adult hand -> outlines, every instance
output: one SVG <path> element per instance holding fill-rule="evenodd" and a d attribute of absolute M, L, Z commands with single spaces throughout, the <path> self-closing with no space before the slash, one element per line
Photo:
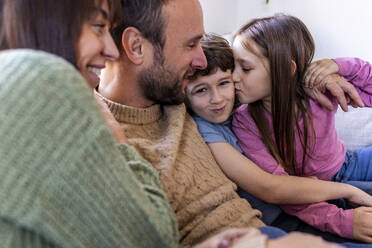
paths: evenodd
<path fill-rule="evenodd" d="M 118 144 L 120 144 L 124 143 L 128 144 L 128 141 L 125 135 L 118 122 L 114 117 L 109 109 L 107 105 L 99 95 L 95 94 L 94 95 L 95 97 L 97 102 L 100 107 L 108 126 L 109 127 L 111 131 L 113 136 Z"/>
<path fill-rule="evenodd" d="M 372 243 L 372 208 L 370 207 L 360 207 L 355 209 L 354 210 L 354 215 L 353 232 L 353 238 L 367 243 Z"/>
<path fill-rule="evenodd" d="M 258 229 L 250 228 L 243 228 L 239 229 L 235 228 L 236 229 L 229 229 L 216 235 L 197 245 L 192 248 L 226 248 L 231 247 L 234 242 L 239 239 L 243 237 L 248 239 L 259 236 L 264 236 Z"/>
<path fill-rule="evenodd" d="M 305 87 L 313 88 L 314 86 L 319 84 L 324 80 L 326 76 L 333 74 L 335 74 L 339 72 L 339 68 L 337 64 L 337 63 L 330 59 L 322 59 L 311 63 L 305 74 L 304 79 L 304 83 Z"/>
<path fill-rule="evenodd" d="M 326 108 L 331 111 L 333 110 L 333 106 L 331 102 L 324 94 L 325 90 L 328 90 L 337 100 L 344 111 L 347 112 L 348 108 L 348 104 L 350 104 L 354 107 L 365 107 L 359 95 L 354 86 L 337 74 L 332 74 L 325 77 L 320 84 L 316 85 L 312 88 L 305 88 L 306 93 L 313 99 Z"/>
<path fill-rule="evenodd" d="M 338 248 L 342 247 L 337 245 L 336 244 L 327 242 L 322 239 L 322 238 L 312 235 L 303 233 L 296 232 L 292 232 L 287 235 L 281 238 L 276 239 L 268 241 L 267 248 L 299 248 L 297 247 L 306 248 L 311 248 L 315 247 L 320 248 Z"/>

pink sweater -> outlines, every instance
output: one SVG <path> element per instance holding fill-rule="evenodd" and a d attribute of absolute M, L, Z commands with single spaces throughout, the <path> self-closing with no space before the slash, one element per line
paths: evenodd
<path fill-rule="evenodd" d="M 313 115 L 313 121 L 315 133 L 315 144 L 311 159 L 306 159 L 304 169 L 304 176 L 314 176 L 324 180 L 330 180 L 339 170 L 343 164 L 346 151 L 345 146 L 338 138 L 335 127 L 335 118 L 334 118 L 338 103 L 334 97 L 329 96 L 334 106 L 334 112 L 327 111 L 314 101 L 310 100 L 310 104 Z M 334 205 L 324 202 L 319 203 L 302 205 L 281 205 L 282 209 L 289 214 L 294 215 L 311 225 L 323 231 L 335 233 L 343 237 L 349 238 L 353 238 L 353 210 L 344 210 Z M 246 156 L 267 172 L 274 174 L 288 175 L 282 167 L 271 155 L 262 141 L 258 130 L 248 110 L 248 106 L 246 104 L 238 108 L 234 115 L 233 122 L 233 130 L 237 136 L 240 145 Z M 334 60 L 340 67 L 339 74 L 355 86 L 366 106 L 372 106 L 372 66 L 368 63 L 356 58 L 340 58 Z M 301 163 L 303 154 L 298 135 L 296 135 L 297 152 L 296 157 L 296 169 Z M 266 117 L 272 130 L 272 119 L 269 113 L 265 112 Z"/>

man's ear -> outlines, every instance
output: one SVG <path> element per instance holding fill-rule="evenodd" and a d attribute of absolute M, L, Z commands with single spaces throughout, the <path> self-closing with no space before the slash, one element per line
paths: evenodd
<path fill-rule="evenodd" d="M 291 60 L 291 74 L 293 77 L 297 69 L 297 66 L 294 60 Z"/>
<path fill-rule="evenodd" d="M 123 49 L 129 60 L 133 63 L 137 65 L 142 64 L 144 61 L 144 55 L 145 51 L 144 47 L 145 39 L 140 31 L 136 28 L 132 27 L 128 27 L 123 31 L 122 36 L 122 41 L 121 39 Z"/>

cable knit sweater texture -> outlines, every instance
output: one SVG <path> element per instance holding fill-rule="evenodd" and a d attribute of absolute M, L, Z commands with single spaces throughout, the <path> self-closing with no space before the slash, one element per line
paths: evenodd
<path fill-rule="evenodd" d="M 88 87 L 78 72 L 66 61 L 49 54 L 27 50 L 0 52 L 0 59 L 0 195 L 0 247 L 111 247 L 178 247 L 178 232 L 175 217 L 160 186 L 156 171 L 146 162 L 138 156 L 134 149 L 126 145 L 116 145 L 96 103 Z"/>
<path fill-rule="evenodd" d="M 261 214 L 258 210 L 254 210 L 245 199 L 241 199 L 236 193 L 236 185 L 229 180 L 220 169 L 209 149 L 198 132 L 196 124 L 192 118 L 186 111 L 184 104 L 173 106 L 165 106 L 155 105 L 143 109 L 130 107 L 113 102 L 100 96 L 107 102 L 110 109 L 119 122 L 130 142 L 146 160 L 150 162 L 160 173 L 160 180 L 169 200 L 171 206 L 175 212 L 178 220 L 181 242 L 183 244 L 195 244 L 228 227 L 259 227 L 265 225 L 260 221 Z"/>

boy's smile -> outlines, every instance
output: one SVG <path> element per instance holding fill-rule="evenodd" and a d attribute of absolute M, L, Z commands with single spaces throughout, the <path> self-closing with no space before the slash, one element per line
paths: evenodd
<path fill-rule="evenodd" d="M 213 123 L 221 123 L 227 120 L 231 114 L 234 105 L 235 95 L 234 85 L 232 79 L 232 74 L 231 70 L 223 71 L 217 68 L 216 72 L 210 74 L 206 76 L 200 76 L 195 80 L 189 83 L 186 89 L 186 93 L 188 106 L 192 109 L 193 112 L 202 118 Z"/>

